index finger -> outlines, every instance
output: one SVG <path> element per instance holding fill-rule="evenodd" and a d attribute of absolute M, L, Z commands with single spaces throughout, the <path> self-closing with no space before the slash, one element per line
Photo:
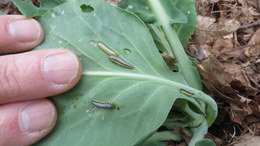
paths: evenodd
<path fill-rule="evenodd" d="M 36 20 L 19 15 L 2 15 L 4 16 L 0 16 L 0 54 L 5 53 L 13 53 L 20 52 L 32 49 L 36 46 L 42 41 L 44 36 L 44 32 L 41 26 Z"/>

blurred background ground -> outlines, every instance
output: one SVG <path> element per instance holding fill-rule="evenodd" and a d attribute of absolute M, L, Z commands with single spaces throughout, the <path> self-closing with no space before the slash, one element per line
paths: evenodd
<path fill-rule="evenodd" d="M 190 40 L 185 49 L 189 55 L 197 60 L 197 67 L 200 73 L 203 82 L 205 86 L 205 92 L 212 96 L 217 102 L 219 109 L 218 118 L 208 132 L 207 137 L 215 141 L 216 144 L 220 146 L 232 145 L 239 146 L 260 146 L 260 70 L 260 0 L 196 0 L 198 22 L 195 33 Z M 11 0 L 0 0 L 0 11 L 6 14 L 19 14 L 19 12 L 11 2 Z M 111 3 L 115 4 L 120 0 L 107 0 Z M 40 3 L 36 0 L 35 3 Z"/>
<path fill-rule="evenodd" d="M 260 0 L 197 0 L 196 3 L 198 22 L 196 30 L 187 47 L 187 51 L 190 55 L 198 60 L 197 66 L 208 94 L 210 94 L 217 102 L 219 109 L 219 114 L 215 123 L 209 130 L 208 138 L 209 137 L 214 140 L 219 145 L 249 145 L 248 143 L 252 142 L 251 146 L 255 146 L 260 145 L 259 135 L 260 135 L 260 77 Z M 254 143 L 254 141 L 258 141 L 258 143 Z"/>

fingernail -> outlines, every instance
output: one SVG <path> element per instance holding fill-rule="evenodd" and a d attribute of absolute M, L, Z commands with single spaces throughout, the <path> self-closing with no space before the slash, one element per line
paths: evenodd
<path fill-rule="evenodd" d="M 11 36 L 15 39 L 20 42 L 33 42 L 39 38 L 41 34 L 41 27 L 37 21 L 32 19 L 28 19 L 24 20 L 21 20 L 11 21 L 8 26 L 8 31 Z"/>
<path fill-rule="evenodd" d="M 44 102 L 39 102 L 41 103 L 37 103 L 31 104 L 22 109 L 20 116 L 21 116 L 21 124 L 22 130 L 26 131 L 31 133 L 44 130 L 49 127 L 51 123 L 54 119 L 55 113 L 53 108 L 50 103 Z"/>
<path fill-rule="evenodd" d="M 71 82 L 76 76 L 78 71 L 79 66 L 78 59 L 73 55 L 69 53 L 64 53 L 60 54 L 57 54 L 49 56 L 48 57 L 44 59 L 43 66 L 43 70 L 45 75 L 48 80 L 56 84 L 67 84 Z"/>

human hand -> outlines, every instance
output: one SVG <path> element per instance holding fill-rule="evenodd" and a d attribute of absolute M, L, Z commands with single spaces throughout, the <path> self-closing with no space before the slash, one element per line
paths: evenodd
<path fill-rule="evenodd" d="M 20 146 L 31 145 L 42 138 L 49 133 L 54 126 L 57 118 L 57 113 L 54 106 L 50 100 L 45 98 L 62 93 L 72 88 L 79 80 L 81 75 L 82 69 L 81 65 L 76 56 L 69 51 L 64 49 L 54 49 L 33 51 L 22 53 L 17 53 L 32 49 L 43 40 L 43 30 L 39 23 L 35 20 L 18 15 L 4 15 L 0 17 L 0 54 L 6 54 L 0 56 L 0 146 Z M 8 54 L 9 53 L 16 53 L 18 54 Z"/>

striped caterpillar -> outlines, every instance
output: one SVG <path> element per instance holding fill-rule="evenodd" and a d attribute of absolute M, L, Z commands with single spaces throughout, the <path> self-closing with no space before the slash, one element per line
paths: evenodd
<path fill-rule="evenodd" d="M 125 68 L 132 69 L 135 67 L 133 65 L 118 57 L 114 56 L 109 56 L 109 60 L 112 62 Z"/>
<path fill-rule="evenodd" d="M 115 109 L 116 107 L 116 105 L 110 102 L 104 102 L 96 100 L 92 100 L 91 103 L 95 106 L 101 108 L 111 109 Z"/>

